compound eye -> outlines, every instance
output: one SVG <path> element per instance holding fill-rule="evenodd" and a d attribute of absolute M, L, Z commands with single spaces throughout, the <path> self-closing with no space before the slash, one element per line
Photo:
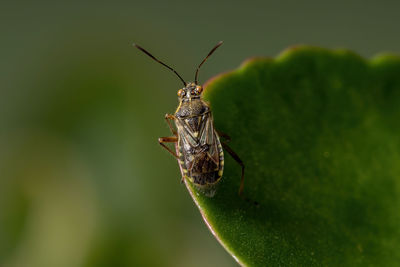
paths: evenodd
<path fill-rule="evenodd" d="M 184 91 L 185 90 L 182 89 L 178 90 L 177 94 L 179 97 L 183 97 L 184 95 Z"/>
<path fill-rule="evenodd" d="M 195 90 L 197 94 L 201 94 L 203 90 L 202 86 L 196 86 L 196 89 Z"/>

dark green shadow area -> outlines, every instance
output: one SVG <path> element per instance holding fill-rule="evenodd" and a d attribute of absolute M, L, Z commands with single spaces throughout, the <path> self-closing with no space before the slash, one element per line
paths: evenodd
<path fill-rule="evenodd" d="M 215 127 L 231 136 L 230 146 L 239 154 L 246 166 L 245 195 L 259 202 L 258 207 L 241 200 L 237 195 L 240 179 L 240 168 L 226 152 L 225 172 L 216 196 L 212 199 L 196 193 L 192 187 L 188 187 L 207 222 L 226 249 L 244 265 L 255 266 L 398 266 L 400 259 L 400 77 L 400 58 L 386 55 L 370 60 L 364 60 L 354 53 L 346 51 L 333 51 L 308 47 L 295 47 L 284 52 L 276 59 L 255 59 L 248 61 L 237 70 L 214 78 L 206 86 L 205 97 L 211 104 L 214 113 Z"/>

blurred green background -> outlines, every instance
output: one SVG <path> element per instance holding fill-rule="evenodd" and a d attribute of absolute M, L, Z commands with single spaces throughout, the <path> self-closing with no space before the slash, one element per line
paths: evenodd
<path fill-rule="evenodd" d="M 289 45 L 308 44 L 332 48 L 349 48 L 368 58 L 382 51 L 400 53 L 400 2 L 396 1 L 244 1 L 173 1 L 144 1 L 87 3 L 68 1 L 28 2 L 2 1 L 0 9 L 0 247 L 0 266 L 221 266 L 236 266 L 235 262 L 210 234 L 186 190 L 180 183 L 179 169 L 174 159 L 157 144 L 157 137 L 170 135 L 164 119 L 164 113 L 173 113 L 177 104 L 176 91 L 182 86 L 177 77 L 132 47 L 133 42 L 138 43 L 175 68 L 187 80 L 192 81 L 196 66 L 214 45 L 222 39 L 225 43 L 206 64 L 200 73 L 200 80 L 204 82 L 216 74 L 235 68 L 249 56 L 274 56 Z"/>

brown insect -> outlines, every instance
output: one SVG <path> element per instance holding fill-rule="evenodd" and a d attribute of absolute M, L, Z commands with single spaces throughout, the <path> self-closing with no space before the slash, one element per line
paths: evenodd
<path fill-rule="evenodd" d="M 135 44 L 134 46 L 162 65 L 174 72 L 184 84 L 184 88 L 178 90 L 179 105 L 174 115 L 166 113 L 165 118 L 173 135 L 170 137 L 162 137 L 158 139 L 159 143 L 171 154 L 178 160 L 182 176 L 182 180 L 187 179 L 200 191 L 210 197 L 214 196 L 216 191 L 216 186 L 219 182 L 223 174 L 224 164 L 224 157 L 223 148 L 231 155 L 242 168 L 239 195 L 242 195 L 244 183 L 244 164 L 237 154 L 224 142 L 220 142 L 220 136 L 229 141 L 230 137 L 214 129 L 212 113 L 210 107 L 202 98 L 203 87 L 198 84 L 198 73 L 200 68 L 209 57 L 218 47 L 222 45 L 222 40 L 213 48 L 198 66 L 195 75 L 195 82 L 186 83 L 182 77 L 173 69 L 156 58 L 143 48 Z M 165 143 L 175 143 L 175 148 L 176 152 L 172 151 Z M 172 126 L 171 121 L 175 122 L 176 129 Z"/>

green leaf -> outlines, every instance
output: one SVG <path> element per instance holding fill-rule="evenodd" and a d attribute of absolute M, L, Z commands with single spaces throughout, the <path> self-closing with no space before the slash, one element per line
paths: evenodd
<path fill-rule="evenodd" d="M 209 198 L 196 191 L 188 182 L 187 187 L 211 231 L 228 252 L 242 265 L 261 266 L 398 266 L 400 262 L 400 72 L 400 58 L 388 55 L 366 60 L 351 52 L 307 47 L 296 47 L 284 52 L 276 59 L 261 58 L 249 60 L 237 70 L 217 77 L 207 83 L 204 98 L 210 102 L 213 110 L 216 129 L 230 135 L 232 140 L 229 144 L 245 163 L 246 169 L 244 195 L 260 203 L 258 207 L 239 198 L 240 168 L 225 150 L 225 171 L 215 197 Z"/>

